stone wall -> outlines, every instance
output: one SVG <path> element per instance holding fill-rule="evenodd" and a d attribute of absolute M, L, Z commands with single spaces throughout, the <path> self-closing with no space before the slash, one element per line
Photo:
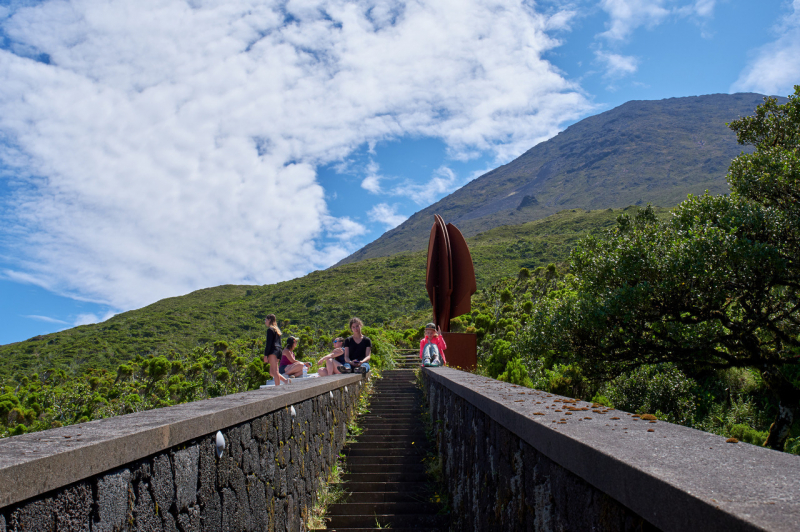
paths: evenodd
<path fill-rule="evenodd" d="M 316 491 L 329 472 L 344 443 L 347 422 L 354 413 L 361 384 L 359 376 L 340 376 L 263 390 L 105 420 L 105 425 L 95 422 L 0 440 L 0 481 L 5 501 L 15 485 L 1 483 L 24 474 L 25 484 L 37 484 L 28 475 L 54 476 L 53 466 L 71 470 L 74 478 L 64 485 L 0 508 L 0 532 L 13 531 L 84 530 L 101 531 L 134 530 L 160 531 L 299 530 L 315 499 Z M 110 462 L 98 455 L 113 453 L 123 460 L 137 454 L 125 444 L 164 434 L 164 425 L 150 426 L 153 418 L 167 418 L 167 429 L 188 424 L 206 432 L 179 442 L 163 440 L 161 450 L 95 474 L 96 462 Z M 13 463 L 11 454 L 21 449 L 45 455 Z M 221 456 L 217 457 L 216 430 L 222 431 L 226 444 Z M 75 448 L 62 447 L 62 441 L 81 438 L 85 445 Z M 80 448 L 86 457 L 95 456 L 78 464 L 71 463 Z M 176 431 L 187 436 L 192 432 L 185 425 Z M 237 419 L 255 413 L 259 414 L 243 421 Z M 140 434 L 142 425 L 147 426 L 145 437 Z M 126 451 L 119 454 L 120 442 Z"/>
<path fill-rule="evenodd" d="M 724 438 L 664 422 L 643 420 L 630 414 L 585 403 L 447 368 L 423 369 L 425 391 L 452 511 L 453 530 L 597 530 L 795 530 L 800 519 L 800 458 L 745 444 L 726 443 Z"/>

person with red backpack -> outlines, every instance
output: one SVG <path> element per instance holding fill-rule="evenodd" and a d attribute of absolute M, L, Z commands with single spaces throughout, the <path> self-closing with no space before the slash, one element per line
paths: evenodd
<path fill-rule="evenodd" d="M 445 365 L 446 361 L 444 352 L 446 348 L 446 344 L 443 338 L 440 327 L 432 323 L 428 323 L 425 328 L 425 335 L 420 342 L 420 357 L 422 361 L 422 365 L 426 367 L 435 367 Z"/>

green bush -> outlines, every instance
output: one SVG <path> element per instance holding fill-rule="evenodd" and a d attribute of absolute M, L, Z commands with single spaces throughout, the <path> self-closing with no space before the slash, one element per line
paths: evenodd
<path fill-rule="evenodd" d="M 654 365 L 643 365 L 614 379 L 606 386 L 604 394 L 616 408 L 629 412 L 654 414 L 661 419 L 680 424 L 689 424 L 693 421 L 695 413 L 695 394 L 696 382 L 687 376 L 671 363 Z"/>
<path fill-rule="evenodd" d="M 738 439 L 740 441 L 755 445 L 762 446 L 766 440 L 769 432 L 758 431 L 747 425 L 743 424 L 736 424 L 731 426 L 728 432 L 728 436 Z"/>
<path fill-rule="evenodd" d="M 520 358 L 516 357 L 509 361 L 504 372 L 498 376 L 498 380 L 532 388 L 534 387 L 533 383 L 529 375 L 526 367 Z"/>
<path fill-rule="evenodd" d="M 791 438 L 787 439 L 784 449 L 784 451 L 791 454 L 800 455 L 800 436 L 795 438 Z"/>
<path fill-rule="evenodd" d="M 506 370 L 506 366 L 513 355 L 511 343 L 505 340 L 497 340 L 492 347 L 492 354 L 489 358 L 487 369 L 487 373 L 493 378 L 496 378 Z"/>

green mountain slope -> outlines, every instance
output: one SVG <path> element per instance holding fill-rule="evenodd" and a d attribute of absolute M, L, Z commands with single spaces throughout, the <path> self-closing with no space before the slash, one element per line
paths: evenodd
<path fill-rule="evenodd" d="M 748 93 L 728 95 L 721 94 L 650 101 L 632 101 L 606 112 L 585 119 L 571 126 L 553 138 L 534 147 L 515 160 L 480 177 L 436 203 L 412 216 L 405 222 L 340 262 L 344 264 L 375 257 L 426 248 L 433 213 L 438 213 L 448 222 L 456 224 L 467 237 L 501 225 L 516 224 L 543 218 L 563 209 L 596 209 L 648 204 L 671 207 L 686 199 L 687 194 L 701 194 L 706 190 L 718 195 L 728 190 L 725 178 L 729 162 L 743 150 L 725 123 L 751 113 L 764 100 L 762 95 Z"/>
<path fill-rule="evenodd" d="M 264 286 L 221 286 L 197 291 L 184 296 L 165 299 L 143 308 L 118 315 L 101 324 L 83 326 L 0 347 L 0 376 L 27 375 L 53 367 L 76 370 L 86 367 L 113 368 L 138 354 L 180 352 L 220 339 L 229 340 L 262 336 L 264 315 L 274 313 L 282 320 L 327 331 L 342 327 L 351 316 L 357 315 L 370 325 L 404 318 L 416 326 L 427 318 L 430 306 L 424 286 L 426 251 L 417 251 L 370 259 L 314 272 L 295 280 Z M 610 227 L 621 212 L 609 209 L 600 211 L 567 210 L 545 219 L 515 226 L 502 226 L 468 239 L 472 253 L 479 289 L 504 276 L 515 275 L 522 266 L 531 268 L 565 260 L 574 241 L 583 235 Z"/>

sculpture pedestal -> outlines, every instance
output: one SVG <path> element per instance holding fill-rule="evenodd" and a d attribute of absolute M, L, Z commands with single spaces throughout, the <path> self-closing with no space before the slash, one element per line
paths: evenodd
<path fill-rule="evenodd" d="M 477 368 L 477 335 L 473 333 L 463 333 L 443 332 L 442 334 L 447 347 L 445 351 L 445 356 L 447 360 L 447 366 L 468 371 Z"/>

